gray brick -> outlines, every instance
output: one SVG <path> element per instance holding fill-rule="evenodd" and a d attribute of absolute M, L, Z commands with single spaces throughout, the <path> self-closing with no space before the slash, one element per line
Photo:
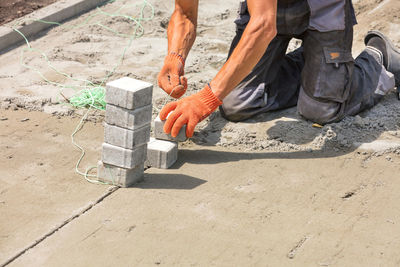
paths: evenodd
<path fill-rule="evenodd" d="M 151 122 L 152 114 L 152 105 L 148 105 L 134 110 L 130 110 L 112 105 L 107 103 L 106 108 L 106 113 L 105 120 L 109 125 L 113 125 L 128 129 L 135 130 L 144 126 Z"/>
<path fill-rule="evenodd" d="M 110 125 L 106 123 L 104 129 L 105 134 L 104 137 L 104 142 L 112 145 L 121 147 L 129 149 L 133 149 L 138 146 L 145 144 L 149 141 L 150 137 L 150 132 L 151 128 L 150 123 L 142 127 L 135 130 L 131 130 L 123 128 L 116 126 Z"/>
<path fill-rule="evenodd" d="M 170 135 L 171 134 L 166 134 L 163 129 L 165 122 L 166 121 L 161 121 L 161 120 L 158 115 L 154 122 L 154 135 L 156 139 L 166 140 L 168 141 L 183 142 L 187 140 L 188 139 L 186 135 L 186 125 L 184 125 L 181 129 L 179 133 L 175 138 Z"/>
<path fill-rule="evenodd" d="M 146 161 L 147 148 L 146 144 L 141 146 L 135 147 L 133 150 L 120 147 L 111 145 L 104 142 L 102 146 L 103 151 L 102 152 L 102 161 L 107 164 L 112 165 L 123 168 L 130 169 L 140 165 Z"/>
<path fill-rule="evenodd" d="M 142 164 L 133 169 L 127 169 L 103 163 L 102 161 L 99 161 L 97 171 L 98 180 L 100 181 L 109 183 L 123 187 L 128 187 L 142 180 L 143 180 L 144 170 L 144 164 Z"/>
<path fill-rule="evenodd" d="M 117 80 L 107 83 L 106 88 L 106 95 L 105 99 L 106 103 L 132 110 L 141 107 L 149 105 L 153 102 L 152 101 L 153 85 L 149 83 L 127 77 L 124 77 Z"/>
<path fill-rule="evenodd" d="M 178 145 L 176 142 L 161 140 L 150 138 L 150 142 L 148 143 L 147 158 L 145 165 L 150 166 L 156 168 L 167 169 L 171 167 L 177 160 L 178 156 Z"/>

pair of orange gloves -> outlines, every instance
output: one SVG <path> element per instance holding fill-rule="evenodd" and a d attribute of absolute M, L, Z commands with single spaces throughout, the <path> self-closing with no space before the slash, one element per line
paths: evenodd
<path fill-rule="evenodd" d="M 186 136 L 189 138 L 193 136 L 194 130 L 196 125 L 215 111 L 217 107 L 221 105 L 222 101 L 215 96 L 210 87 L 209 84 L 197 93 L 173 102 L 166 104 L 162 109 L 159 116 L 161 120 L 168 119 L 164 125 L 164 132 L 169 133 L 174 137 L 176 137 L 183 126 L 187 123 L 186 132 Z M 175 53 L 170 53 L 165 59 L 163 68 L 162 69 L 158 76 L 158 85 L 169 95 L 178 99 L 187 91 L 187 80 L 184 76 L 184 61 L 183 57 Z"/>

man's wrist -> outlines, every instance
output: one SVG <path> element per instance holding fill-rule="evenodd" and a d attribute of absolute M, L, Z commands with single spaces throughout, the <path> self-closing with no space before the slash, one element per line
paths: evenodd
<path fill-rule="evenodd" d="M 181 62 L 184 67 L 185 63 L 185 59 L 181 54 L 174 52 L 170 52 L 168 56 L 169 57 L 176 59 L 177 59 Z"/>
<path fill-rule="evenodd" d="M 208 85 L 211 90 L 216 97 L 221 101 L 222 101 L 225 96 L 223 90 L 221 90 L 221 89 L 218 85 L 218 83 L 213 80 L 208 84 Z"/>
<path fill-rule="evenodd" d="M 210 85 L 211 84 L 207 84 L 203 89 L 199 91 L 198 95 L 201 100 L 207 105 L 211 112 L 215 110 L 216 108 L 222 104 L 222 101 L 214 94 Z"/>

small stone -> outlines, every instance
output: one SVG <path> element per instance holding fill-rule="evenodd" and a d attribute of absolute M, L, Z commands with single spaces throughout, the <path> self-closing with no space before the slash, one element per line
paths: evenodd
<path fill-rule="evenodd" d="M 2 103 L 1 104 L 1 108 L 7 110 L 10 108 L 10 103 L 6 102 Z"/>
<path fill-rule="evenodd" d="M 160 22 L 160 26 L 165 29 L 169 28 L 168 27 L 169 22 L 169 18 L 163 18 Z"/>
<path fill-rule="evenodd" d="M 9 108 L 12 110 L 16 111 L 17 109 L 18 111 L 18 107 L 15 103 L 11 103 L 13 104 L 10 104 Z"/>
<path fill-rule="evenodd" d="M 354 117 L 354 125 L 358 127 L 362 127 L 364 126 L 364 122 L 362 118 L 358 115 Z"/>

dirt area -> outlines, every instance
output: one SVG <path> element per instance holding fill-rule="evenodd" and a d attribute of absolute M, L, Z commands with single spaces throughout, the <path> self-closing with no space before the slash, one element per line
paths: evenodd
<path fill-rule="evenodd" d="M 15 0 L 9 1 L 11 0 L 0 0 L 0 26 L 9 22 L 15 19 L 26 15 L 36 10 L 46 6 L 53 3 L 57 1 L 57 0 Z"/>
<path fill-rule="evenodd" d="M 180 145 L 179 161 L 169 170 L 147 169 L 144 181 L 131 189 L 119 189 L 102 200 L 109 187 L 90 184 L 73 171 L 80 153 L 71 143 L 70 136 L 85 110 L 76 110 L 65 104 L 60 92 L 68 98 L 77 93 L 78 86 L 85 86 L 84 79 L 99 83 L 116 65 L 130 39 L 115 33 L 131 34 L 134 25 L 126 18 L 106 16 L 95 10 L 48 31 L 43 37 L 31 41 L 31 45 L 47 55 L 48 61 L 37 51 L 26 50 L 20 62 L 23 46 L 0 56 L 0 61 L 9 63 L 0 67 L 0 159 L 0 215 L 0 250 L 0 264 L 26 249 L 10 266 L 164 265 L 231 266 L 400 266 L 400 228 L 399 170 L 400 162 L 400 104 L 394 93 L 387 96 L 375 107 L 354 117 L 346 118 L 340 122 L 316 128 L 298 115 L 295 108 L 261 115 L 241 123 L 227 122 L 217 112 L 198 126 L 194 138 Z M 186 73 L 189 80 L 189 94 L 201 89 L 216 73 L 225 60 L 235 28 L 233 22 L 238 4 L 236 0 L 220 2 L 205 0 L 200 2 L 198 37 L 186 64 Z M 156 84 L 156 78 L 166 52 L 166 27 L 174 1 L 149 1 L 155 8 L 155 18 L 143 22 L 144 35 L 131 44 L 121 65 L 108 80 L 129 76 Z M 400 2 L 396 0 L 354 1 L 359 23 L 355 29 L 354 56 L 363 49 L 363 38 L 368 30 L 377 29 L 386 33 L 396 44 L 400 46 Z M 103 111 L 90 112 L 90 119 L 76 138 L 88 151 L 80 169 L 95 165 L 100 156 L 103 131 Z M 139 17 L 136 2 L 120 0 L 101 7 L 109 14 L 119 13 Z M 155 86 L 153 101 L 155 117 L 166 100 L 164 92 Z M 71 221 L 58 230 L 57 225 L 73 217 Z M 290 49 L 297 47 L 301 42 L 294 40 Z M 146 7 L 144 14 L 148 18 L 152 11 Z M 94 205 L 89 211 L 81 212 L 88 205 Z M 28 247 L 38 239 L 38 246 Z M 44 82 L 43 76 L 54 83 Z M 71 78 L 59 73 L 69 73 Z"/>

